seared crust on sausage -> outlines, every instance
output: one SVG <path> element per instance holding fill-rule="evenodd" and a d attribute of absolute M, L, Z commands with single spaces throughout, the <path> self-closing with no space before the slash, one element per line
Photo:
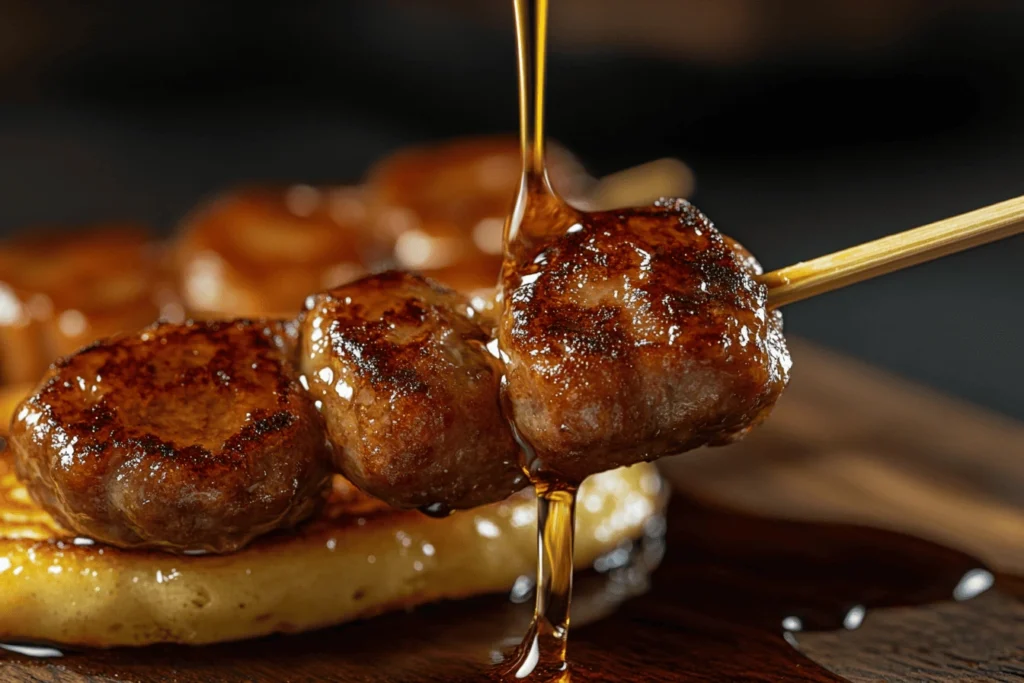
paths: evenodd
<path fill-rule="evenodd" d="M 724 235 L 700 212 L 686 200 L 665 199 L 650 207 L 589 214 L 572 212 L 551 218 L 550 233 L 518 252 L 516 266 L 507 270 L 500 341 L 507 358 L 507 398 L 521 436 L 537 451 L 536 465 L 577 481 L 594 472 L 733 439 L 764 418 L 787 383 L 790 360 L 782 334 L 781 314 L 766 309 L 766 288 L 755 279 L 761 269 L 750 253 Z"/>
<path fill-rule="evenodd" d="M 527 482 L 517 463 L 518 448 L 499 406 L 500 365 L 486 348 L 490 335 L 465 297 L 417 275 L 388 271 L 318 295 L 311 300 L 301 323 L 301 366 L 313 395 L 321 402 L 337 468 L 357 486 L 397 507 L 464 508 L 501 500 Z"/>
<path fill-rule="evenodd" d="M 313 513 L 321 503 L 329 472 L 329 453 L 320 416 L 298 381 L 292 362 L 295 332 L 279 322 L 236 322 L 159 324 L 135 334 L 117 336 L 96 343 L 54 364 L 37 391 L 18 406 L 10 429 L 17 471 L 35 500 L 61 524 L 85 536 L 120 547 L 158 547 L 164 550 L 228 552 L 271 530 L 291 526 Z"/>

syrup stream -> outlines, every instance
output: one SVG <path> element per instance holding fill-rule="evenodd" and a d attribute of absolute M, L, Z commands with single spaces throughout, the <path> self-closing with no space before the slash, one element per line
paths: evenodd
<path fill-rule="evenodd" d="M 570 486 L 550 485 L 539 479 L 535 483 L 538 503 L 538 558 L 536 599 L 533 618 L 526 635 L 517 649 L 507 673 L 509 679 L 538 678 L 545 681 L 569 681 L 566 653 L 569 628 L 573 573 L 573 554 L 576 489 Z"/>
<path fill-rule="evenodd" d="M 548 0 L 514 0 L 516 22 L 520 133 L 523 172 L 512 212 L 505 226 L 503 241 L 506 268 L 514 262 L 512 251 L 517 242 L 544 235 L 543 225 L 533 225 L 526 217 L 538 205 L 556 205 L 566 206 L 550 184 L 546 164 L 546 138 L 544 130 L 544 101 Z"/>
<path fill-rule="evenodd" d="M 577 482 L 565 482 L 543 467 L 543 460 L 519 435 L 512 424 L 521 445 L 522 465 L 535 487 L 538 507 L 538 553 L 536 601 L 532 623 L 506 671 L 506 677 L 511 680 L 529 678 L 550 681 L 569 681 L 566 659 L 573 572 L 574 526 Z M 551 186 L 545 164 L 544 103 L 548 0 L 514 0 L 516 21 L 521 145 L 523 172 L 513 210 L 506 224 L 504 234 L 505 273 L 515 267 L 514 246 L 545 234 L 545 225 L 529 219 L 544 212 L 535 212 L 536 205 L 565 206 L 563 202 Z"/>

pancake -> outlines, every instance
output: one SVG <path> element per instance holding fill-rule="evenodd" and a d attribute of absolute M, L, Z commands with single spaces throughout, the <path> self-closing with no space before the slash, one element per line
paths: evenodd
<path fill-rule="evenodd" d="M 415 512 L 395 510 L 336 477 L 329 503 L 317 517 L 293 531 L 262 537 L 241 551 L 226 555 L 173 555 L 156 551 L 117 549 L 77 537 L 59 527 L 31 498 L 14 475 L 9 453 L 2 453 L 0 465 L 0 642 L 44 642 L 93 647 L 139 646 L 157 643 L 202 644 L 251 638 L 278 632 L 300 632 L 435 601 L 509 590 L 519 576 L 534 574 L 536 553 L 536 511 L 532 493 L 521 492 L 502 502 L 437 519 Z M 629 539 L 641 537 L 646 523 L 662 514 L 666 491 L 654 465 L 642 464 L 592 477 L 581 488 L 577 516 L 576 561 L 581 569 Z M 5 424 L 22 393 L 12 389 L 0 395 L 0 423 Z"/>

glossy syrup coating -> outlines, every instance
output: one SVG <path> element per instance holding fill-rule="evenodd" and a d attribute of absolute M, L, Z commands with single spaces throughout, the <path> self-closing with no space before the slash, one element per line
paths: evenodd
<path fill-rule="evenodd" d="M 649 207 L 589 214 L 565 210 L 560 215 L 544 215 L 546 234 L 534 239 L 524 234 L 513 251 L 519 265 L 506 269 L 504 310 L 499 337 L 507 368 L 506 398 L 521 437 L 537 452 L 533 466 L 576 482 L 594 472 L 735 439 L 766 416 L 787 383 L 790 359 L 782 333 L 782 315 L 766 308 L 766 288 L 755 279 L 761 269 L 750 253 L 717 230 L 707 218 L 686 200 L 664 199 Z"/>
<path fill-rule="evenodd" d="M 35 229 L 0 244 L 0 382 L 37 382 L 53 359 L 71 353 L 100 337 L 142 328 L 158 319 L 181 320 L 183 311 L 173 286 L 173 278 L 165 258 L 142 227 L 129 224 L 100 224 L 70 232 L 65 230 Z"/>
<path fill-rule="evenodd" d="M 335 466 L 357 486 L 396 507 L 442 509 L 466 508 L 501 500 L 527 483 L 518 465 L 518 448 L 499 406 L 500 365 L 486 347 L 490 339 L 489 331 L 465 297 L 424 278 L 403 272 L 387 272 L 311 297 L 301 324 L 301 367 L 312 394 L 322 403 L 322 409 L 333 446 Z"/>
<path fill-rule="evenodd" d="M 374 229 L 394 240 L 394 262 L 398 268 L 420 272 L 471 297 L 490 298 L 500 278 L 503 228 L 521 178 L 521 154 L 518 137 L 510 136 L 469 137 L 402 150 L 384 159 L 371 169 L 366 180 L 368 198 Z M 559 145 L 552 145 L 548 152 L 552 182 L 568 199 L 580 196 L 592 181 L 572 155 Z"/>
<path fill-rule="evenodd" d="M 247 187 L 228 192 L 201 206 L 183 222 L 177 245 L 177 259 L 181 274 L 181 287 L 190 311 L 198 316 L 257 317 L 294 317 L 308 294 L 359 278 L 375 268 L 378 261 L 387 257 L 388 246 L 375 238 L 366 225 L 366 209 L 361 192 L 354 187 L 320 188 L 302 185 L 268 187 Z"/>
<path fill-rule="evenodd" d="M 102 340 L 54 364 L 37 391 L 18 406 L 10 430 L 17 472 L 35 500 L 61 524 L 82 535 L 119 547 L 157 547 L 164 550 L 230 552 L 267 531 L 292 526 L 316 511 L 328 481 L 330 458 L 321 419 L 294 370 L 294 328 L 278 322 L 237 322 L 158 324 L 141 332 Z"/>

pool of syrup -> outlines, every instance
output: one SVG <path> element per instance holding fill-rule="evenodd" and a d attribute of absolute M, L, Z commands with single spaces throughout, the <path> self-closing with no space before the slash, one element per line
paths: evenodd
<path fill-rule="evenodd" d="M 954 605 L 983 621 L 995 598 L 1018 609 L 1022 583 L 1008 577 L 994 577 L 976 558 L 903 534 L 863 527 L 759 518 L 699 503 L 678 494 L 671 500 L 666 518 L 652 521 L 647 539 L 603 558 L 598 571 L 578 573 L 574 590 L 572 635 L 568 642 L 569 674 L 545 680 L 598 681 L 842 681 L 841 677 L 802 655 L 800 639 L 814 630 L 837 630 L 841 641 L 858 628 L 870 628 L 879 608 L 908 605 L 918 617 L 921 642 L 927 642 L 932 618 L 943 619 L 941 609 Z M 104 651 L 64 651 L 62 658 L 36 658 L 0 651 L 0 679 L 26 680 L 215 681 L 288 680 L 432 682 L 506 680 L 510 661 L 531 619 L 532 577 L 524 577 L 510 595 L 445 603 L 316 632 L 196 648 L 170 646 Z M 915 634 L 905 631 L 892 634 L 896 651 Z M 859 665 L 871 663 L 871 653 L 855 653 Z"/>

